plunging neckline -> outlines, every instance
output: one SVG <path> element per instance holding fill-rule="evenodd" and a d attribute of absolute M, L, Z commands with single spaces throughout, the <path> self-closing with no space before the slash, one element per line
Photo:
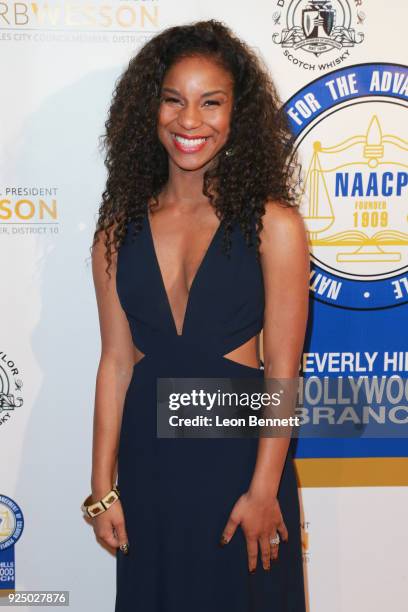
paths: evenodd
<path fill-rule="evenodd" d="M 203 267 L 210 253 L 223 224 L 223 220 L 221 220 L 210 241 L 193 276 L 189 290 L 188 290 L 186 303 L 183 320 L 182 319 L 181 333 L 179 333 L 171 305 L 167 289 L 166 288 L 162 271 L 156 249 L 148 211 L 146 213 L 146 222 L 152 251 L 162 291 L 164 295 L 167 306 L 169 317 L 171 321 L 173 329 L 178 337 L 182 337 L 184 333 L 188 314 L 190 309 L 191 297 L 192 292 L 196 284 Z"/>

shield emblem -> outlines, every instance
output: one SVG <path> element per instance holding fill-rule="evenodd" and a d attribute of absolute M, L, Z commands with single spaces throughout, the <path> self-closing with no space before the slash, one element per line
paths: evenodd
<path fill-rule="evenodd" d="M 307 38 L 314 38 L 328 36 L 331 34 L 334 24 L 335 11 L 331 9 L 314 8 L 310 7 L 303 10 L 302 13 L 302 25 L 304 33 Z"/>

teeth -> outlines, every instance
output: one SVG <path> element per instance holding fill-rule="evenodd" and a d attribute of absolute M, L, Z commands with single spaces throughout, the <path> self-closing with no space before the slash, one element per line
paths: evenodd
<path fill-rule="evenodd" d="M 199 145 L 203 143 L 207 140 L 207 138 L 187 139 L 177 135 L 174 135 L 174 138 L 181 144 L 186 147 L 194 147 Z"/>

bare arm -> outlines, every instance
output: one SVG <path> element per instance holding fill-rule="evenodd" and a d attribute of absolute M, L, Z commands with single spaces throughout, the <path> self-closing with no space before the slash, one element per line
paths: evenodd
<path fill-rule="evenodd" d="M 298 376 L 301 353 L 303 346 L 308 313 L 309 269 L 309 253 L 303 219 L 296 209 L 282 207 L 270 201 L 266 206 L 262 229 L 260 250 L 265 290 L 265 309 L 263 334 L 264 356 L 264 378 L 292 379 Z M 279 532 L 284 540 L 288 537 L 278 501 L 277 494 L 290 438 L 259 438 L 256 466 L 249 489 L 235 504 L 223 533 L 222 543 L 228 543 L 240 524 L 246 537 L 248 554 L 248 570 L 253 573 L 256 569 L 259 548 L 261 552 L 263 569 L 270 570 L 270 560 L 278 557 L 278 546 L 269 542 Z"/>
<path fill-rule="evenodd" d="M 260 248 L 265 290 L 265 309 L 263 335 L 264 373 L 265 378 L 293 378 L 298 376 L 302 350 L 304 341 L 308 312 L 309 276 L 310 261 L 306 233 L 301 215 L 294 209 L 281 208 L 271 203 L 267 206 L 263 221 L 264 227 L 260 236 L 262 242 Z M 256 467 L 251 485 L 251 492 L 263 495 L 277 495 L 278 488 L 290 440 L 286 438 L 272 438 L 264 437 L 259 440 L 258 456 Z"/>
<path fill-rule="evenodd" d="M 101 354 L 96 381 L 93 433 L 92 469 L 91 486 L 94 499 L 99 499 L 109 491 L 116 478 L 117 451 L 125 396 L 131 378 L 134 359 L 134 352 L 132 338 L 126 316 L 120 304 L 116 289 L 116 273 L 117 253 L 113 256 L 110 279 L 106 271 L 105 247 L 101 238 L 94 247 L 92 255 L 92 269 L 98 309 L 101 338 Z"/>

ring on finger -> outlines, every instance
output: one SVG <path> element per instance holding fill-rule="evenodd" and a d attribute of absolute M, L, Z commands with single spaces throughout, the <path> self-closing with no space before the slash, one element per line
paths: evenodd
<path fill-rule="evenodd" d="M 278 545 L 280 542 L 280 537 L 278 533 L 275 536 L 270 538 L 270 544 L 273 545 Z"/>

